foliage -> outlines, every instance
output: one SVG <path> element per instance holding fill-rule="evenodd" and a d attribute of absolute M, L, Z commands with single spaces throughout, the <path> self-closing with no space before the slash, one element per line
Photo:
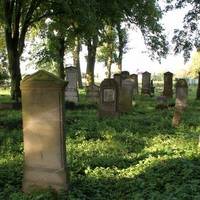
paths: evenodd
<path fill-rule="evenodd" d="M 38 191 L 28 194 L 21 193 L 22 176 L 23 170 L 23 144 L 21 124 L 21 111 L 0 111 L 0 199 L 17 200 L 35 200 L 60 199 L 58 200 L 71 199 L 106 199 L 158 199 L 162 200 L 173 199 L 200 199 L 200 193 L 199 179 L 200 173 L 200 151 L 198 145 L 199 139 L 200 121 L 200 117 L 198 113 L 200 102 L 194 100 L 194 88 L 190 88 L 189 95 L 189 106 L 183 116 L 183 120 L 181 126 L 175 130 L 171 125 L 173 112 L 173 108 L 168 110 L 155 110 L 155 99 L 147 97 L 136 97 L 136 105 L 131 112 L 118 118 L 101 120 L 97 118 L 95 109 L 84 109 L 66 110 L 66 137 L 67 157 L 71 178 L 71 184 L 69 193 L 62 192 L 57 196 L 50 190 Z M 85 104 L 85 95 L 82 90 L 81 96 L 82 104 Z"/>
<path fill-rule="evenodd" d="M 189 10 L 184 17 L 183 22 L 184 24 L 182 29 L 176 29 L 174 32 L 173 42 L 175 43 L 175 50 L 174 48 L 175 53 L 178 53 L 183 52 L 183 55 L 186 62 L 190 57 L 190 53 L 196 46 L 197 50 L 200 46 L 200 42 L 199 38 L 200 30 L 199 22 L 200 16 L 200 5 L 199 0 L 184 0 L 186 1 L 180 0 L 168 0 L 167 2 L 169 3 L 168 8 L 173 9 L 173 8 L 178 9 L 188 7 Z"/>
<path fill-rule="evenodd" d="M 197 51 L 197 53 L 196 51 L 192 57 L 192 61 L 189 70 L 188 68 L 188 73 L 191 77 L 195 78 L 197 77 L 199 72 L 200 72 L 200 51 Z"/>

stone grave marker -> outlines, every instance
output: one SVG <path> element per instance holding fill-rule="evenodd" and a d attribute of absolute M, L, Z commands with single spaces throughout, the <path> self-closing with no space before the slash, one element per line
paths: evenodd
<path fill-rule="evenodd" d="M 114 74 L 114 79 L 117 83 L 119 88 L 120 86 L 121 88 L 121 74 Z"/>
<path fill-rule="evenodd" d="M 65 134 L 64 131 L 64 89 L 66 85 L 66 82 L 45 71 L 41 70 L 30 76 L 26 77 L 21 81 L 22 101 L 23 128 L 24 144 L 24 163 L 23 186 L 23 191 L 28 192 L 38 188 L 38 189 L 51 187 L 57 191 L 61 189 L 67 190 L 68 186 L 68 182 L 66 166 Z"/>
<path fill-rule="evenodd" d="M 118 109 L 117 111 L 118 105 L 118 86 L 117 82 L 113 79 L 104 79 L 100 85 L 100 94 L 99 111 L 99 116 L 100 118 L 107 117 L 113 117 L 118 116 Z"/>
<path fill-rule="evenodd" d="M 173 96 L 173 73 L 169 72 L 165 72 L 167 73 L 164 73 L 164 85 L 163 96 L 166 96 L 168 98 L 172 98 Z"/>
<path fill-rule="evenodd" d="M 93 85 L 87 86 L 86 87 L 86 97 L 88 102 L 94 104 L 98 104 L 99 102 L 99 90 L 100 90 L 99 86 L 98 86 L 94 84 Z"/>
<path fill-rule="evenodd" d="M 129 78 L 129 74 L 130 75 L 128 71 L 122 71 L 121 74 L 121 80 L 123 80 Z"/>
<path fill-rule="evenodd" d="M 133 79 L 134 84 L 133 93 L 134 96 L 138 94 L 138 75 L 136 74 L 132 74 L 131 73 L 130 78 Z"/>
<path fill-rule="evenodd" d="M 78 103 L 79 99 L 78 91 L 77 86 L 78 76 L 78 72 L 76 68 L 71 66 L 72 67 L 67 67 L 66 70 L 66 76 L 65 80 L 69 83 L 68 84 L 65 89 L 65 100 L 71 102 Z"/>
<path fill-rule="evenodd" d="M 124 113 L 128 112 L 132 109 L 133 93 L 134 83 L 133 79 L 129 78 L 128 78 L 124 80 L 122 80 L 122 84 L 120 88 L 119 95 L 120 93 L 119 98 L 119 107 L 118 105 L 119 112 Z"/>
<path fill-rule="evenodd" d="M 151 93 L 151 73 L 150 73 L 146 71 L 147 72 L 142 73 L 142 87 L 141 94 L 148 95 L 152 94 Z"/>
<path fill-rule="evenodd" d="M 176 88 L 176 97 L 175 110 L 172 122 L 172 125 L 175 127 L 179 125 L 181 121 L 181 117 L 182 113 L 185 109 L 187 106 L 188 87 L 187 82 L 185 79 L 179 79 L 176 84 L 175 86 Z"/>

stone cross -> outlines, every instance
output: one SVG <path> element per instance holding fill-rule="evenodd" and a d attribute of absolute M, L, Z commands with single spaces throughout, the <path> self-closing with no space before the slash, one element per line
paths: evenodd
<path fill-rule="evenodd" d="M 58 78 L 54 75 L 45 71 L 41 70 L 30 76 L 25 77 L 21 82 L 22 100 L 23 129 L 24 143 L 24 164 L 23 187 L 23 192 L 29 192 L 35 189 L 48 188 L 50 187 L 56 190 L 67 190 L 68 186 L 68 182 L 66 166 L 66 159 L 64 123 L 64 89 L 66 85 L 66 82 Z"/>
<path fill-rule="evenodd" d="M 146 71 L 147 72 L 142 73 L 142 87 L 141 94 L 148 95 L 152 94 L 151 93 L 151 73 L 150 73 Z"/>
<path fill-rule="evenodd" d="M 69 83 L 68 84 L 65 90 L 65 100 L 71 102 L 78 103 L 79 99 L 77 86 L 78 76 L 78 72 L 76 67 L 74 67 L 70 66 L 72 67 L 67 67 L 66 70 L 66 76 L 65 80 Z"/>
<path fill-rule="evenodd" d="M 118 116 L 118 109 L 117 111 L 118 105 L 118 86 L 117 82 L 113 79 L 104 79 L 100 85 L 100 94 L 99 111 L 99 116 L 100 118 L 107 117 L 111 117 Z"/>
<path fill-rule="evenodd" d="M 167 73 L 164 73 L 164 85 L 163 96 L 167 97 L 168 98 L 172 98 L 173 96 L 173 73 L 169 72 L 165 72 Z"/>

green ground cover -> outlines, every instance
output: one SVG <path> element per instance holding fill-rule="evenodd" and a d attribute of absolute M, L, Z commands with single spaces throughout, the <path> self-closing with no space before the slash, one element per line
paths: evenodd
<path fill-rule="evenodd" d="M 191 88 L 189 98 L 189 105 L 183 116 L 183 120 L 181 126 L 175 129 L 171 126 L 171 122 L 173 114 L 173 108 L 166 110 L 155 110 L 155 98 L 141 97 L 136 97 L 136 105 L 129 114 L 123 115 L 119 118 L 113 119 L 99 120 L 96 116 L 96 109 L 92 107 L 85 107 L 84 91 L 81 91 L 81 98 L 82 106 L 72 110 L 66 110 L 66 120 L 65 118 L 67 157 L 68 165 L 70 169 L 70 190 L 68 193 L 62 192 L 57 196 L 50 190 L 34 192 L 28 195 L 21 192 L 22 177 L 23 169 L 23 145 L 21 112 L 16 110 L 8 111 L 0 111 L 0 200 L 28 200 L 32 199 L 36 200 L 67 199 L 71 200 L 75 199 L 86 200 L 127 200 L 131 199 L 140 200 L 174 200 L 178 199 L 183 200 L 200 200 L 200 147 L 198 147 L 200 131 L 200 102 L 195 100 L 194 88 Z M 8 99 L 4 95 L 1 99 Z"/>

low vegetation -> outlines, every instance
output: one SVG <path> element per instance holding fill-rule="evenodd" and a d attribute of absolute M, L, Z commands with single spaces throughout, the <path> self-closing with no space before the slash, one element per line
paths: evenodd
<path fill-rule="evenodd" d="M 175 129 L 171 126 L 171 122 L 173 114 L 173 108 L 166 110 L 155 110 L 155 98 L 145 97 L 136 97 L 136 105 L 130 113 L 119 117 L 121 118 L 100 120 L 96 117 L 96 108 L 87 106 L 85 107 L 84 93 L 82 92 L 82 98 L 83 105 L 73 110 L 66 110 L 66 136 L 67 158 L 70 171 L 70 189 L 68 193 L 62 192 L 57 196 L 51 189 L 44 191 L 36 191 L 30 194 L 25 194 L 21 192 L 22 179 L 23 173 L 23 139 L 22 130 L 21 111 L 14 110 L 8 111 L 0 111 L 0 199 L 11 200 L 42 200 L 67 199 L 96 200 L 131 199 L 140 200 L 144 199 L 175 200 L 196 200 L 200 199 L 200 150 L 199 143 L 200 121 L 200 102 L 194 99 L 194 92 L 190 91 L 189 105 L 183 116 L 181 126 Z"/>

